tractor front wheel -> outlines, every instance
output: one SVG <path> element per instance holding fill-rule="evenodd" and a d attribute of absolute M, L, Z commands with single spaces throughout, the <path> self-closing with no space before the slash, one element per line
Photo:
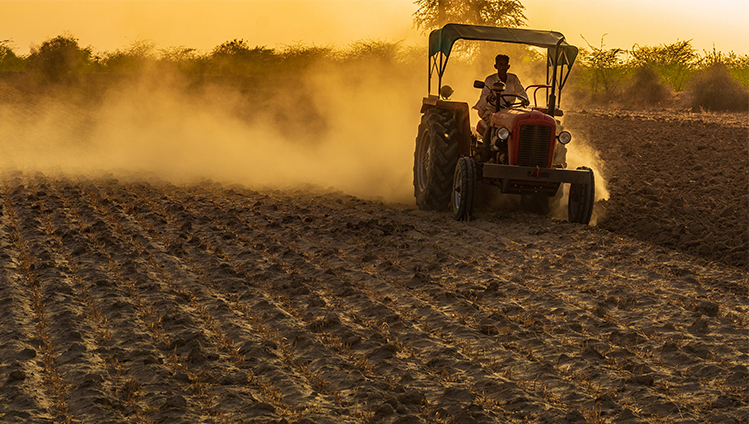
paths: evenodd
<path fill-rule="evenodd" d="M 459 156 L 457 139 L 458 131 L 457 122 L 451 111 L 434 108 L 426 111 L 422 117 L 418 132 L 414 157 L 414 193 L 417 205 L 422 210 L 446 210 L 450 203 L 453 175 Z"/>
<path fill-rule="evenodd" d="M 579 184 L 574 183 L 570 185 L 568 204 L 568 221 L 574 223 L 588 224 L 591 220 L 593 208 L 595 200 L 595 179 L 593 171 L 587 167 L 578 167 L 577 170 L 584 170 L 589 172 L 589 181 L 586 183 Z"/>

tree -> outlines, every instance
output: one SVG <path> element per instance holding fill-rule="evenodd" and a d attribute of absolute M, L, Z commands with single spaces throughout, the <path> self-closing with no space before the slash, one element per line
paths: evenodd
<path fill-rule="evenodd" d="M 226 42 L 214 48 L 213 52 L 210 54 L 210 58 L 217 70 L 222 73 L 235 74 L 246 74 L 261 71 L 268 71 L 278 62 L 279 57 L 274 49 L 263 46 L 257 46 L 251 49 L 248 43 L 242 39 L 235 39 Z"/>
<path fill-rule="evenodd" d="M 113 52 L 109 52 L 104 54 L 100 61 L 104 68 L 109 72 L 132 73 L 145 69 L 149 66 L 156 62 L 157 57 L 156 50 L 156 43 L 151 40 L 134 40 L 126 49 L 118 49 Z"/>
<path fill-rule="evenodd" d="M 23 69 L 24 65 L 24 59 L 16 55 L 11 45 L 11 40 L 0 40 L 0 71 L 19 71 Z"/>
<path fill-rule="evenodd" d="M 652 69 L 657 72 L 666 83 L 675 91 L 682 91 L 690 74 L 697 60 L 697 56 L 691 44 L 691 40 L 679 41 L 672 44 L 663 44 L 657 47 L 641 46 L 635 45 L 631 52 L 633 65 L 637 67 L 647 67 Z"/>
<path fill-rule="evenodd" d="M 582 68 L 587 81 L 589 93 L 594 99 L 601 100 L 611 100 L 617 95 L 617 91 L 621 89 L 619 83 L 622 79 L 627 69 L 625 62 L 622 57 L 627 51 L 619 48 L 611 49 L 605 49 L 603 38 L 608 34 L 604 34 L 601 39 L 601 47 L 594 47 L 583 37 L 591 51 L 581 48 L 578 68 Z"/>
<path fill-rule="evenodd" d="M 91 64 L 91 59 L 92 53 L 91 48 L 79 48 L 78 41 L 74 36 L 62 35 L 46 41 L 39 47 L 34 47 L 29 55 L 27 69 L 38 73 L 48 80 L 54 82 L 68 82 L 73 80 Z"/>
<path fill-rule="evenodd" d="M 448 23 L 457 23 L 504 27 L 517 27 L 525 25 L 526 18 L 524 14 L 524 6 L 517 0 L 417 0 L 413 2 L 419 7 L 414 14 L 414 23 L 417 28 L 427 31 L 440 27 Z"/>

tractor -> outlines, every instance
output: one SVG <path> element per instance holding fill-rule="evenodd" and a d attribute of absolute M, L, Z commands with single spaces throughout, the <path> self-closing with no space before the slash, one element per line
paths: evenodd
<path fill-rule="evenodd" d="M 550 200 L 557 195 L 563 182 L 569 184 L 568 219 L 572 223 L 590 224 L 595 198 L 595 178 L 591 168 L 566 169 L 566 144 L 571 141 L 572 135 L 563 129 L 558 118 L 564 114 L 560 106 L 561 92 L 578 52 L 577 48 L 567 43 L 561 32 L 455 24 L 448 24 L 440 29 L 432 31 L 429 37 L 429 71 L 428 94 L 423 100 L 414 157 L 414 194 L 420 210 L 452 210 L 453 217 L 458 221 L 471 219 L 479 183 L 494 185 L 504 194 L 520 195 L 522 208 L 542 214 L 548 213 Z M 487 100 L 495 109 L 488 119 L 479 121 L 474 132 L 471 128 L 468 103 L 449 100 L 454 90 L 442 81 L 454 42 L 462 39 L 524 44 L 547 49 L 546 83 L 524 88 L 533 101 L 504 92 L 504 84 L 500 81 L 489 88 Z M 484 81 L 474 81 L 474 88 L 484 89 Z M 432 94 L 433 80 L 436 75 L 438 89 Z M 543 93 L 538 103 L 539 90 Z"/>

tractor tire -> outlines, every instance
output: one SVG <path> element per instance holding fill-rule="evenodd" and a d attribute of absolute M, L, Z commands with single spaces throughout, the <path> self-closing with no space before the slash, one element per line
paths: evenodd
<path fill-rule="evenodd" d="M 534 195 L 521 195 L 521 208 L 526 211 L 529 212 L 544 216 L 549 214 L 550 210 L 550 198 L 545 195 L 532 194 Z"/>
<path fill-rule="evenodd" d="M 415 149 L 413 170 L 414 176 L 414 194 L 417 206 L 422 210 L 444 210 L 449 207 L 454 172 L 459 156 L 457 139 L 458 131 L 458 125 L 452 113 L 448 111 L 434 108 L 426 111 L 423 115 L 419 126 Z"/>
<path fill-rule="evenodd" d="M 454 219 L 460 221 L 469 221 L 471 217 L 476 189 L 477 174 L 475 161 L 469 157 L 461 157 L 458 162 L 454 173 L 452 195 L 452 210 Z"/>
<path fill-rule="evenodd" d="M 591 219 L 595 200 L 595 179 L 593 171 L 587 167 L 578 167 L 577 170 L 587 170 L 589 173 L 589 182 L 585 184 L 570 184 L 568 203 L 568 220 L 572 223 L 589 224 Z"/>

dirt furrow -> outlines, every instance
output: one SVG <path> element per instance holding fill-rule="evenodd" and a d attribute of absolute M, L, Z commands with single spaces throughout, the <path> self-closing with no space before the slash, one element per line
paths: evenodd
<path fill-rule="evenodd" d="M 106 305 L 103 311 L 104 319 L 110 323 L 110 339 L 101 350 L 106 359 L 106 372 L 111 384 L 112 395 L 98 400 L 102 405 L 118 412 L 122 419 L 138 422 L 148 422 L 147 412 L 157 410 L 161 406 L 148 396 L 153 393 L 148 384 L 166 377 L 169 373 L 164 366 L 164 355 L 158 352 L 158 347 L 165 342 L 159 336 L 152 306 L 145 300 L 141 288 L 146 285 L 136 276 L 124 276 L 129 267 L 128 261 L 137 260 L 139 253 L 127 252 L 113 230 L 107 226 L 105 219 L 86 203 L 83 190 L 76 181 L 66 179 L 61 181 L 50 181 L 50 197 L 56 198 L 62 203 L 56 221 L 65 243 L 72 247 L 78 270 L 95 303 Z"/>
<path fill-rule="evenodd" d="M 293 306 L 287 309 L 302 323 L 294 323 L 288 331 L 295 332 L 293 345 L 301 346 L 304 339 L 305 348 L 295 352 L 295 358 L 293 362 L 301 361 L 321 371 L 323 378 L 331 381 L 331 390 L 323 390 L 323 392 L 332 392 L 334 398 L 341 398 L 335 402 L 342 404 L 351 402 L 341 396 L 341 392 L 365 385 L 363 380 L 351 382 L 333 372 L 337 369 L 352 370 L 360 368 L 371 374 L 371 370 L 365 365 L 356 365 L 366 358 L 355 355 L 346 347 L 339 344 L 339 338 L 332 334 L 328 333 L 319 338 L 313 333 L 325 333 L 325 328 L 335 323 L 340 325 L 340 319 L 334 317 L 327 311 L 317 305 L 311 308 L 315 301 L 314 299 L 305 304 L 305 300 L 293 299 L 298 307 Z M 318 290 L 313 280 L 300 276 L 307 274 L 304 269 L 293 269 L 286 267 L 286 273 L 290 281 L 269 281 L 265 283 L 266 289 L 276 292 L 283 291 L 279 286 L 290 283 L 296 285 L 295 291 L 302 287 L 308 292 L 313 292 Z M 238 240 L 242 243 L 237 247 L 224 246 L 221 250 L 225 256 L 230 251 L 240 250 L 253 245 L 243 235 L 234 233 L 230 228 L 225 228 L 220 222 L 216 222 L 215 212 L 209 211 L 207 215 L 211 215 L 216 226 L 232 236 L 218 238 L 230 241 Z M 272 263 L 271 268 L 275 265 L 284 268 L 285 254 L 283 260 L 278 260 L 271 257 L 264 260 Z M 327 295 L 314 297 L 325 306 L 325 296 L 332 305 L 339 302 Z M 293 327 L 312 328 L 312 334 L 299 334 Z M 287 297 L 275 295 L 275 300 L 287 304 L 292 300 Z M 306 306 L 305 317 L 296 311 Z M 370 330 L 381 332 L 378 328 L 370 325 Z M 336 363 L 335 356 L 341 356 L 341 363 Z M 321 347 L 333 351 L 325 352 L 319 351 Z M 354 410 L 350 414 L 355 417 L 358 411 Z M 386 334 L 380 338 L 386 340 Z M 380 376 L 381 383 L 385 380 Z M 232 262 L 230 256 L 227 261 Z M 346 366 L 346 362 L 353 362 Z M 313 272 L 322 272 L 318 270 Z"/>
<path fill-rule="evenodd" d="M 225 288 L 230 290 L 216 292 L 214 296 L 233 299 L 231 302 L 220 301 L 219 306 L 235 316 L 230 319 L 237 320 L 238 315 L 244 315 L 244 322 L 249 323 L 253 331 L 261 336 L 261 340 L 253 342 L 252 338 L 245 334 L 229 344 L 239 346 L 239 352 L 243 357 L 248 356 L 249 363 L 260 366 L 254 370 L 255 377 L 274 399 L 269 399 L 277 406 L 288 409 L 292 406 L 292 415 L 310 413 L 312 403 L 319 409 L 321 400 L 317 398 L 313 389 L 325 391 L 326 384 L 320 376 L 309 370 L 307 363 L 301 363 L 289 354 L 285 334 L 276 335 L 277 327 L 266 330 L 259 315 L 289 315 L 288 308 L 273 310 L 274 299 L 255 290 L 261 285 L 252 282 L 253 278 L 233 263 L 233 259 L 224 252 L 225 248 L 212 243 L 210 239 L 204 239 L 193 236 L 182 223 L 176 223 L 174 217 L 159 205 L 152 202 L 151 206 L 159 210 L 159 217 L 150 215 L 149 219 L 166 220 L 174 230 L 183 229 L 188 231 L 180 234 L 187 242 L 182 246 L 180 255 L 198 255 L 199 261 L 186 259 L 197 274 L 210 275 L 210 285 L 212 289 Z M 211 252 L 215 255 L 204 261 L 200 254 L 192 249 L 192 239 L 204 252 Z M 259 296 L 262 299 L 251 308 L 242 302 Z M 246 282 L 239 282 L 242 286 L 237 288 L 238 276 L 246 276 Z M 164 238 L 165 244 L 170 246 L 180 242 Z M 293 333 L 295 328 L 301 326 L 296 322 L 290 325 Z M 218 319 L 219 325 L 226 325 L 227 319 Z M 341 368 L 341 364 L 336 363 L 330 369 L 335 370 Z M 285 394 L 284 400 L 277 397 L 280 391 Z M 275 360 L 276 353 L 280 353 L 282 361 Z M 321 357 L 329 357 L 331 353 L 323 353 Z M 308 388 L 302 388 L 306 385 L 299 380 L 306 380 Z M 255 409 L 260 409 L 263 405 L 254 405 Z M 196 302 L 206 302 L 203 298 Z M 202 222 L 211 222 L 209 218 Z M 273 352 L 267 352 L 269 346 Z M 232 333 L 230 328 L 226 334 Z M 196 219 L 203 220 L 203 216 Z M 271 308 L 264 308 L 263 304 Z"/>
<path fill-rule="evenodd" d="M 325 319 L 325 317 L 322 317 L 322 316 L 316 320 L 317 322 L 326 320 Z M 315 324 L 315 322 L 313 322 L 307 325 L 314 326 L 320 326 L 320 324 Z M 324 355 L 320 355 L 320 352 L 317 352 L 318 359 L 320 357 L 324 357 Z M 238 238 L 241 238 L 241 236 L 235 236 L 230 239 Z M 221 249 L 224 250 L 224 251 L 229 249 Z M 324 314 L 327 315 L 327 312 Z M 278 289 L 275 287 L 274 287 L 274 288 Z"/>
<path fill-rule="evenodd" d="M 459 346 L 465 346 L 465 349 L 458 349 L 469 351 L 473 350 L 471 343 L 464 340 L 457 340 L 445 334 L 449 333 L 458 333 L 463 332 L 467 334 L 469 338 L 474 337 L 479 334 L 478 328 L 470 329 L 463 328 L 455 323 L 456 319 L 451 319 L 446 323 L 440 323 L 445 315 L 443 311 L 431 316 L 429 311 L 438 311 L 447 307 L 444 305 L 426 304 L 424 308 L 419 311 L 423 315 L 427 315 L 424 319 L 424 321 L 434 322 L 437 327 L 442 327 L 448 329 L 439 336 L 451 344 L 456 344 Z M 366 272 L 359 272 L 357 276 L 367 275 L 370 277 L 360 284 L 371 289 L 364 289 L 367 296 L 377 299 L 382 299 L 386 296 L 370 288 L 376 286 L 378 282 L 382 278 L 374 278 Z M 412 317 L 415 315 L 409 310 L 405 310 L 396 306 L 391 303 L 387 303 L 383 308 L 391 309 L 395 308 L 395 312 L 393 321 L 398 321 L 398 316 L 407 316 Z M 390 278 L 384 278 L 390 286 L 386 286 L 383 292 L 390 293 L 395 286 L 398 290 L 408 292 L 408 289 L 401 284 L 394 283 Z M 356 286 L 357 284 L 352 279 L 340 274 L 340 267 L 338 272 L 334 271 L 333 275 L 348 287 Z M 291 250 L 295 250 L 299 255 L 309 259 L 310 255 L 299 251 L 293 245 L 288 245 L 284 248 Z M 409 295 L 404 293 L 404 302 L 409 303 Z M 299 262 L 293 262 L 295 270 L 300 268 Z M 418 335 L 413 339 L 424 340 L 424 335 Z M 450 315 L 457 315 L 453 312 L 449 312 L 449 306 L 446 314 Z M 431 346 L 426 350 L 440 350 Z M 421 324 L 426 327 L 431 327 L 431 325 L 423 323 Z M 396 334 L 400 333 L 391 326 L 391 328 Z M 289 239 L 290 237 L 282 237 L 282 239 Z M 473 354 L 472 359 L 477 358 Z M 412 301 L 417 299 L 411 298 Z M 481 346 L 476 349 L 480 350 Z M 413 275 L 412 272 L 409 276 Z"/>
<path fill-rule="evenodd" d="M 103 312 L 103 307 L 91 293 L 91 288 L 82 275 L 80 264 L 70 245 L 81 245 L 87 241 L 81 240 L 72 243 L 74 229 L 69 228 L 70 216 L 64 213 L 66 209 L 58 196 L 50 186 L 47 179 L 38 177 L 29 180 L 29 198 L 35 201 L 31 208 L 39 211 L 38 220 L 46 238 L 53 241 L 50 251 L 44 255 L 49 257 L 48 261 L 58 272 L 48 278 L 66 283 L 61 287 L 54 288 L 58 299 L 55 303 L 76 305 L 71 318 L 77 324 L 71 325 L 66 319 L 59 323 L 65 326 L 58 331 L 62 336 L 78 341 L 71 348 L 65 357 L 67 371 L 74 383 L 70 393 L 70 407 L 73 414 L 84 421 L 99 420 L 103 418 L 108 422 L 122 421 L 124 417 L 118 412 L 123 406 L 118 400 L 118 391 L 122 389 L 123 382 L 119 375 L 106 370 L 115 359 L 109 346 L 112 339 L 109 322 Z M 77 301 L 73 302 L 59 299 L 60 294 L 64 294 Z M 69 334 L 70 327 L 77 330 Z M 82 367 L 85 375 L 80 376 Z"/>
<path fill-rule="evenodd" d="M 0 320 L 14 332 L 37 332 L 42 321 L 57 361 L 30 358 L 29 341 L 0 346 L 10 359 L 0 363 L 9 407 L 0 410 L 4 418 L 69 416 L 71 420 L 93 417 L 114 422 L 190 421 L 325 422 L 652 422 L 661 420 L 729 422 L 748 410 L 745 273 L 714 264 L 689 262 L 688 256 L 597 229 L 515 212 L 478 209 L 475 221 L 457 224 L 447 214 L 420 211 L 320 190 L 257 190 L 213 184 L 191 185 L 81 177 L 52 177 L 20 174 L 6 183 L 2 214 L 2 280 L 9 282 L 0 291 Z M 58 402 L 62 392 L 32 387 L 31 382 L 51 382 L 56 372 L 66 388 L 67 414 Z M 36 336 L 36 350 L 41 353 L 44 339 Z"/>
<path fill-rule="evenodd" d="M 606 313 L 601 311 L 600 305 L 599 304 L 595 311 L 597 315 L 603 315 L 604 321 L 609 323 L 606 325 L 601 325 L 601 321 L 590 315 L 586 314 L 592 320 L 591 328 L 605 329 L 609 327 L 606 331 L 610 331 L 610 338 L 617 338 L 617 335 L 622 334 L 638 334 L 626 325 L 626 320 L 618 319 L 616 317 L 606 316 Z M 655 387 L 657 399 L 658 397 L 662 401 L 657 402 L 653 411 L 646 411 L 654 416 L 661 414 L 664 409 L 674 409 L 674 403 L 670 401 L 670 392 L 674 390 L 668 390 L 669 385 L 669 381 L 674 381 L 669 379 L 671 370 L 667 370 L 654 374 L 666 379 L 661 384 L 665 389 L 660 391 L 658 386 Z M 596 355 L 603 360 L 603 356 L 615 350 L 609 345 L 608 340 L 602 339 L 601 340 L 600 335 L 598 339 L 592 339 L 597 346 L 594 347 L 590 346 L 592 340 L 585 340 L 584 343 L 583 352 L 593 356 L 595 360 Z M 648 382 L 650 381 L 649 378 L 642 379 L 632 378 L 631 370 L 637 370 L 639 367 L 629 364 L 626 369 L 621 369 L 624 378 L 620 378 L 619 380 L 629 382 L 642 380 Z M 663 296 L 664 292 L 660 291 L 657 294 L 653 293 L 653 299 L 658 300 Z M 644 354 L 642 350 L 638 356 L 648 357 L 652 355 L 647 349 Z M 699 405 L 692 405 L 692 412 L 699 414 Z M 676 318 L 682 320 L 684 319 L 683 313 L 677 313 L 677 315 L 671 318 Z M 529 304 L 532 299 L 522 299 L 521 303 Z M 610 358 L 605 358 L 610 362 L 616 363 L 615 361 L 622 359 Z M 661 300 L 661 304 L 652 309 L 658 310 L 663 304 L 668 303 Z M 599 381 L 599 385 L 603 386 L 607 382 L 610 387 L 610 381 Z M 689 400 L 685 400 L 681 399 L 680 404 L 690 404 Z M 625 351 L 623 356 L 636 356 L 629 352 Z M 640 372 L 646 367 L 650 367 L 647 365 L 641 365 L 639 368 Z M 583 305 L 582 310 L 586 311 L 594 308 L 589 308 Z M 580 296 L 580 292 L 576 293 L 573 291 L 572 295 Z M 646 363 L 649 363 L 654 366 L 653 361 L 646 360 Z M 677 384 L 686 384 L 682 381 L 677 381 Z M 538 291 L 539 286 L 535 286 L 534 291 Z M 634 409 L 641 409 L 634 404 Z M 619 323 L 619 327 L 617 329 L 617 325 L 613 325 L 617 322 Z M 680 408 L 679 413 L 686 413 L 680 409 L 684 408 Z M 658 337 L 658 341 L 663 341 L 661 337 Z M 609 296 L 604 298 L 607 299 L 612 298 Z M 711 305 L 708 303 L 702 303 L 706 305 Z M 683 339 L 684 335 L 682 334 L 681 338 Z M 657 335 L 655 335 L 651 337 L 657 337 Z M 721 344 L 722 341 L 716 344 Z M 622 351 L 617 353 L 622 354 Z M 604 275 L 603 278 L 608 277 Z M 737 359 L 733 358 L 728 357 L 731 359 Z M 286 213 L 287 211 L 281 213 Z M 658 346 L 660 347 L 660 342 Z"/>
<path fill-rule="evenodd" d="M 34 325 L 34 332 L 23 338 L 31 346 L 24 349 L 26 359 L 30 360 L 40 353 L 36 371 L 41 371 L 41 391 L 46 393 L 49 413 L 65 422 L 70 422 L 74 417 L 69 407 L 70 393 L 70 376 L 65 375 L 65 355 L 76 346 L 69 338 L 60 337 L 60 330 L 74 331 L 74 329 L 59 326 L 60 320 L 64 324 L 73 324 L 69 317 L 75 310 L 74 302 L 57 304 L 54 297 L 59 289 L 64 294 L 68 287 L 56 280 L 54 275 L 49 275 L 49 254 L 41 242 L 36 220 L 29 207 L 26 187 L 21 183 L 11 185 L 7 181 L 3 181 L 4 197 L 4 213 L 7 217 L 7 229 L 12 243 L 19 282 L 24 286 L 22 292 L 28 303 Z M 10 378 L 11 382 L 23 382 L 25 378 L 24 369 L 16 369 L 16 378 Z"/>
<path fill-rule="evenodd" d="M 231 411 L 216 411 L 215 406 L 226 400 L 244 396 L 253 400 L 256 396 L 270 401 L 280 407 L 279 413 L 288 414 L 291 408 L 287 405 L 278 402 L 272 388 L 266 388 L 263 381 L 257 381 L 242 363 L 240 344 L 226 334 L 239 333 L 244 337 L 251 339 L 248 326 L 236 325 L 236 318 L 229 329 L 223 325 L 224 317 L 215 316 L 222 311 L 214 306 L 228 304 L 211 291 L 211 284 L 206 282 L 204 274 L 187 266 L 174 256 L 164 254 L 165 246 L 171 246 L 171 242 L 160 233 L 148 234 L 160 241 L 159 245 L 146 246 L 142 253 L 150 269 L 149 274 L 164 287 L 176 294 L 172 301 L 162 302 L 160 309 L 153 312 L 160 333 L 164 339 L 169 355 L 169 363 L 175 378 L 184 384 L 184 393 L 166 400 L 172 417 L 184 419 L 192 414 L 193 407 L 202 415 L 215 415 L 222 419 L 229 419 L 233 416 L 252 413 L 252 407 Z M 153 218 L 157 212 L 152 211 L 153 200 L 141 192 L 136 199 L 142 203 L 126 208 Z M 216 369 L 227 370 L 237 382 L 248 382 L 254 389 L 249 392 L 245 390 L 237 391 L 226 387 L 233 380 L 217 377 Z M 255 413 L 262 414 L 276 410 L 269 402 L 255 407 Z M 130 219 L 154 231 L 153 226 L 134 214 Z M 99 194 L 89 192 L 90 200 L 100 208 Z M 116 219 L 113 212 L 110 219 Z"/>
<path fill-rule="evenodd" d="M 514 340 L 520 340 L 527 337 L 528 336 L 524 337 L 522 334 L 523 330 L 522 332 L 523 325 L 518 325 L 518 322 L 511 322 L 510 324 L 513 328 L 517 328 L 518 326 L 521 330 L 520 331 L 516 331 L 516 333 L 521 333 L 521 335 L 516 339 Z M 542 352 L 546 350 L 555 350 L 551 347 L 547 346 L 547 348 L 544 348 L 538 345 L 536 345 L 536 350 L 538 350 Z M 522 316 L 523 315 L 517 314 L 523 318 L 521 319 L 526 319 L 531 318 L 530 322 L 535 324 L 535 319 L 526 315 Z M 563 388 L 568 390 L 560 390 L 560 392 L 564 393 L 568 393 L 570 392 L 569 387 L 567 387 Z M 488 327 L 484 326 L 485 331 L 492 331 L 492 327 Z M 505 346 L 511 349 L 515 343 L 511 343 L 513 344 L 506 344 Z M 530 351 L 529 356 L 533 356 L 533 350 L 531 347 Z M 438 284 L 437 280 L 434 282 L 428 282 L 431 284 Z M 582 390 L 570 390 L 573 392 L 579 392 Z M 465 342 L 460 343 L 462 342 L 458 341 L 457 345 L 460 345 Z M 548 378 L 544 379 L 542 378 L 540 379 L 548 381 Z M 516 347 L 517 350 L 522 350 L 522 348 L 518 348 Z M 522 375 L 517 378 L 523 379 Z M 529 330 L 528 334 L 533 334 Z M 539 376 L 537 373 L 536 377 L 538 378 Z M 521 365 L 520 369 L 524 368 Z M 545 338 L 548 340 L 548 337 Z M 543 345 L 543 342 L 540 344 Z M 559 379 L 559 376 L 556 377 Z M 545 376 L 543 377 L 547 377 L 549 376 Z M 429 317 L 426 318 L 429 319 Z"/>
<path fill-rule="evenodd" d="M 44 385 L 45 371 L 39 351 L 41 340 L 37 337 L 38 319 L 35 315 L 33 301 L 29 296 L 29 289 L 25 283 L 25 278 L 20 267 L 22 254 L 18 248 L 19 237 L 13 202 L 9 192 L 11 186 L 7 181 L 3 189 L 3 199 L 0 218 L 2 229 L 0 264 L 0 319 L 2 323 L 4 342 L 0 344 L 0 360 L 2 376 L 0 396 L 0 413 L 8 422 L 26 422 L 30 419 L 52 422 L 57 413 L 53 400 L 54 394 Z"/>
<path fill-rule="evenodd" d="M 127 293 L 119 307 L 132 310 L 136 322 L 141 329 L 135 343 L 138 348 L 126 352 L 112 361 L 117 373 L 125 375 L 127 379 L 120 393 L 128 401 L 128 413 L 142 419 L 190 416 L 195 414 L 210 415 L 210 395 L 204 392 L 205 373 L 187 366 L 193 362 L 188 354 L 197 352 L 201 355 L 201 343 L 208 345 L 208 336 L 205 331 L 189 329 L 176 333 L 161 324 L 166 315 L 175 320 L 200 323 L 196 313 L 181 307 L 179 303 L 188 297 L 182 289 L 169 284 L 161 266 L 150 258 L 149 243 L 141 244 L 123 242 L 121 233 L 117 231 L 118 225 L 109 226 L 108 217 L 98 209 L 96 203 L 81 202 L 78 206 L 81 218 L 98 226 L 97 235 L 91 242 L 108 262 L 107 269 L 109 282 Z M 87 196 L 85 184 L 77 183 L 83 187 L 79 197 L 90 202 L 95 199 Z M 121 343 L 132 338 L 132 334 L 116 339 L 118 346 L 114 349 L 123 349 Z M 139 362 L 146 366 L 133 368 Z M 165 293 L 154 298 L 153 293 Z"/>

